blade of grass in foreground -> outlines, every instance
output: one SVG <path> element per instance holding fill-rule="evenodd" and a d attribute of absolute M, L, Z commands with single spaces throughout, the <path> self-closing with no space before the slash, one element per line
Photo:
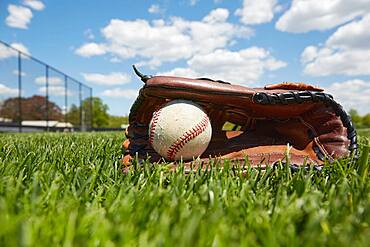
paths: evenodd
<path fill-rule="evenodd" d="M 358 162 L 358 170 L 360 175 L 364 180 L 367 176 L 369 160 L 370 147 L 370 143 L 369 139 L 365 138 L 364 142 L 362 146 L 362 153 L 360 158 Z"/>
<path fill-rule="evenodd" d="M 349 159 L 339 160 L 330 165 L 325 166 L 321 172 L 301 169 L 294 173 L 282 164 L 264 171 L 247 167 L 245 176 L 229 162 L 225 169 L 213 168 L 208 172 L 197 171 L 185 176 L 183 168 L 170 173 L 168 167 L 155 165 L 147 162 L 127 174 L 121 173 L 119 160 L 122 154 L 120 149 L 122 138 L 118 133 L 79 133 L 75 134 L 38 134 L 0 135 L 0 246 L 187 246 L 191 245 L 198 246 L 269 246 L 273 245 L 294 246 L 367 246 L 370 238 L 370 195 L 369 176 L 360 173 L 360 165 L 367 167 L 366 158 L 362 158 L 356 165 L 349 165 Z M 361 141 L 362 154 L 366 150 Z"/>

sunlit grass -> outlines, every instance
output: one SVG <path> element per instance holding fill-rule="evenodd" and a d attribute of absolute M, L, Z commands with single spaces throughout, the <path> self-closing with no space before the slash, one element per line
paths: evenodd
<path fill-rule="evenodd" d="M 322 172 L 301 170 L 293 173 L 286 167 L 282 166 L 264 171 L 249 169 L 245 175 L 231 164 L 224 170 L 214 169 L 209 172 L 196 172 L 185 176 L 180 168 L 177 172 L 171 172 L 164 166 L 143 165 L 141 169 L 124 174 L 120 170 L 120 165 L 122 133 L 88 133 L 84 134 L 26 134 L 0 135 L 0 246 L 182 246 L 211 246 L 268 245 L 299 246 L 303 245 L 318 246 L 328 245 L 339 246 L 367 246 L 370 238 L 370 187 L 368 171 L 369 151 L 365 138 L 360 138 L 362 159 L 356 164 L 349 164 L 348 160 L 339 160 L 325 167 Z"/>

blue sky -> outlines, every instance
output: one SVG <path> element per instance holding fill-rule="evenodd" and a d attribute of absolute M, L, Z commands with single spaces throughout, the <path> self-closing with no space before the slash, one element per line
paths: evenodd
<path fill-rule="evenodd" d="M 164 1 L 72 0 L 57 1 L 47 0 L 22 0 L 14 1 L 0 0 L 0 39 L 17 47 L 25 50 L 35 57 L 53 66 L 92 87 L 95 95 L 102 98 L 109 106 L 111 115 L 126 115 L 142 84 L 132 72 L 131 65 L 136 63 L 144 73 L 174 75 L 189 77 L 207 77 L 224 80 L 248 86 L 260 87 L 266 84 L 288 81 L 304 82 L 320 86 L 328 90 L 346 109 L 355 108 L 362 114 L 370 113 L 370 0 L 349 1 L 345 0 L 299 0 L 289 1 L 267 0 L 196 0 Z M 9 90 L 8 86 L 0 85 L 0 90 Z M 0 49 L 0 58 L 4 60 L 5 56 Z"/>

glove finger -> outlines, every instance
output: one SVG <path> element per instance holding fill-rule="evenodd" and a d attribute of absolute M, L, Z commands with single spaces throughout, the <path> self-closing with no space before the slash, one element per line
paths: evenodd
<path fill-rule="evenodd" d="M 127 139 L 123 142 L 122 146 L 126 151 L 128 149 L 130 144 L 130 140 L 128 139 Z"/>

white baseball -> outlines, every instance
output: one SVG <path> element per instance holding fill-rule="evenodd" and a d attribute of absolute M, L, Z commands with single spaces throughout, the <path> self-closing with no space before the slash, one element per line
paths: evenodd
<path fill-rule="evenodd" d="M 149 126 L 149 141 L 156 152 L 160 154 L 163 157 L 170 161 L 183 159 L 184 160 L 188 160 L 196 158 L 202 154 L 207 148 L 210 142 L 212 134 L 212 129 L 210 121 L 207 115 L 200 106 L 190 101 L 180 100 L 175 100 L 168 103 L 163 107 L 154 113 Z"/>

